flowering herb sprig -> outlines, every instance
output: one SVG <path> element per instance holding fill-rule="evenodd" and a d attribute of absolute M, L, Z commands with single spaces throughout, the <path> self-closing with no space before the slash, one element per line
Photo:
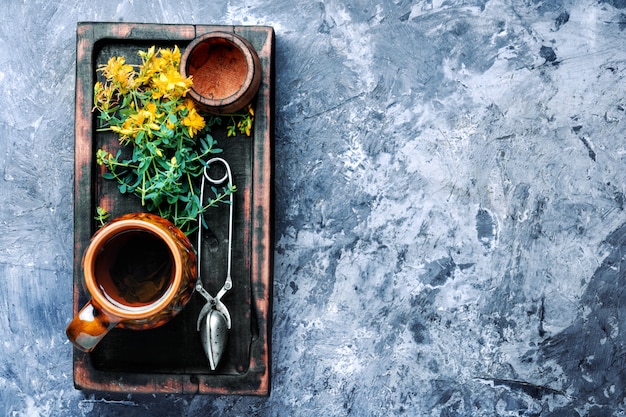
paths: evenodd
<path fill-rule="evenodd" d="M 180 52 L 179 48 L 155 50 L 154 46 L 145 51 L 138 52 L 142 62 L 137 66 L 128 65 L 123 57 L 114 57 L 98 68 L 105 80 L 96 82 L 94 89 L 95 109 L 99 110 L 100 131 L 109 130 L 119 134 L 120 145 L 130 147 L 130 158 L 120 149 L 116 151 L 103 149 L 96 150 L 96 162 L 108 170 L 102 175 L 106 179 L 115 180 L 121 193 L 137 195 L 147 210 L 170 220 L 185 233 L 189 234 L 198 228 L 198 215 L 205 210 L 222 202 L 228 203 L 228 196 L 237 190 L 234 185 L 213 190 L 214 195 L 205 202 L 200 201 L 196 178 L 201 175 L 208 155 L 221 152 L 210 133 L 211 126 L 220 122 L 219 117 L 200 114 L 193 101 L 186 97 L 193 79 L 182 77 L 178 69 L 180 61 Z M 246 115 L 234 115 L 231 121 L 235 125 L 247 119 L 251 127 L 253 112 L 251 107 Z M 239 127 L 239 131 L 249 136 L 251 129 Z M 98 212 L 97 216 L 102 222 L 102 213 Z M 230 137 L 231 126 L 227 128 Z"/>
<path fill-rule="evenodd" d="M 237 135 L 237 131 L 242 134 L 250 136 L 253 125 L 254 117 L 254 111 L 251 105 L 248 105 L 245 112 L 241 112 L 227 115 L 230 119 L 230 123 L 227 129 L 227 136 L 229 137 Z"/>

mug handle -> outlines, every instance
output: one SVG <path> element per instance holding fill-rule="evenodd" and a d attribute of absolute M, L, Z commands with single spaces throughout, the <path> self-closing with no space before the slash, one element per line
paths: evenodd
<path fill-rule="evenodd" d="M 120 322 L 120 319 L 107 315 L 97 308 L 89 301 L 71 321 L 66 330 L 66 334 L 69 340 L 79 349 L 85 352 L 91 352 L 95 347 L 106 334 Z"/>

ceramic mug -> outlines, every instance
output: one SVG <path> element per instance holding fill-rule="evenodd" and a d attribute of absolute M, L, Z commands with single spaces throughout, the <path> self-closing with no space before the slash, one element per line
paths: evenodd
<path fill-rule="evenodd" d="M 95 233 L 83 256 L 83 283 L 91 298 L 69 324 L 66 331 L 69 340 L 78 348 L 86 352 L 93 350 L 106 334 L 115 327 L 139 330 L 150 329 L 163 325 L 181 311 L 192 295 L 197 277 L 197 268 L 195 252 L 188 238 L 170 222 L 163 218 L 149 213 L 133 213 L 116 218 Z"/>

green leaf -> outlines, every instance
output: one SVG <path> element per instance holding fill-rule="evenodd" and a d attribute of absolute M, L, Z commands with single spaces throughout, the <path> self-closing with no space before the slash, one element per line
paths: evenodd
<path fill-rule="evenodd" d="M 142 144 L 144 141 L 145 136 L 145 132 L 142 130 L 140 130 L 137 134 L 135 138 L 135 142 L 139 144 Z"/>

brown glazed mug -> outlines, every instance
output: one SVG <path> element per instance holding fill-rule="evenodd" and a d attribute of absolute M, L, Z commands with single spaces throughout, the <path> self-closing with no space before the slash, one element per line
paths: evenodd
<path fill-rule="evenodd" d="M 164 218 L 148 213 L 133 213 L 116 218 L 95 233 L 83 256 L 83 284 L 91 298 L 69 324 L 66 331 L 69 340 L 79 349 L 89 353 L 113 327 L 139 330 L 150 329 L 163 325 L 181 311 L 192 295 L 197 277 L 196 257 L 191 242 L 178 228 Z"/>

